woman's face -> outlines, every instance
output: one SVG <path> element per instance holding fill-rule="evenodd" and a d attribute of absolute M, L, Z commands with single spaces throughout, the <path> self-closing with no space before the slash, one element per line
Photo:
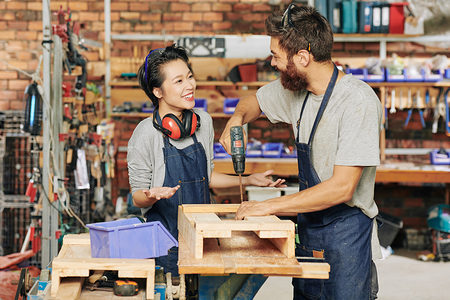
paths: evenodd
<path fill-rule="evenodd" d="M 196 82 L 192 73 L 185 62 L 180 59 L 178 59 L 165 64 L 161 68 L 161 74 L 165 77 L 161 88 L 155 88 L 154 93 L 160 100 L 159 105 L 161 109 L 168 111 L 172 111 L 173 113 L 180 112 L 185 109 L 191 109 L 195 106 L 194 94 L 196 86 Z"/>

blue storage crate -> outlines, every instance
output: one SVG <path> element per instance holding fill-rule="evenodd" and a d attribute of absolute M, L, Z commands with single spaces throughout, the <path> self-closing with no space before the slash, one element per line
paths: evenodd
<path fill-rule="evenodd" d="M 214 143 L 214 158 L 217 159 L 229 158 L 232 157 L 228 154 L 220 143 Z"/>
<path fill-rule="evenodd" d="M 225 114 L 233 114 L 238 103 L 240 98 L 225 98 L 224 103 L 224 105 L 223 110 Z"/>
<path fill-rule="evenodd" d="M 446 150 L 444 154 L 443 151 L 437 150 L 432 150 L 430 153 L 430 163 L 434 165 L 450 165 L 450 152 Z"/>
<path fill-rule="evenodd" d="M 449 79 L 450 79 L 450 68 L 447 68 L 444 73 L 444 78 Z"/>
<path fill-rule="evenodd" d="M 293 150 L 291 150 L 287 147 L 283 147 L 281 155 L 281 158 L 297 158 L 297 152 L 294 145 Z"/>
<path fill-rule="evenodd" d="M 404 76 L 405 71 L 403 69 L 402 74 L 391 74 L 388 67 L 387 69 L 386 67 L 385 72 L 385 81 L 390 82 L 404 82 L 405 80 L 405 74 Z"/>
<path fill-rule="evenodd" d="M 351 75 L 361 80 L 364 80 L 366 76 L 365 73 L 366 75 L 367 70 L 362 68 L 348 68 L 347 70 L 346 68 L 346 73 Z"/>
<path fill-rule="evenodd" d="M 207 99 L 203 98 L 196 98 L 195 101 L 195 105 L 194 107 L 202 110 L 206 112 L 207 112 Z"/>
<path fill-rule="evenodd" d="M 406 68 L 404 71 L 405 81 L 410 82 L 423 82 L 424 80 L 424 71 L 425 70 L 421 69 L 420 74 L 413 74 L 415 75 L 408 74 L 408 72 Z"/>
<path fill-rule="evenodd" d="M 154 109 L 153 103 L 149 102 L 144 102 L 146 103 L 142 104 L 141 111 L 145 113 L 153 113 Z"/>
<path fill-rule="evenodd" d="M 427 72 L 424 72 L 424 81 L 427 82 L 437 82 L 443 80 L 443 72 L 442 74 L 441 70 L 432 70 L 430 74 L 427 74 Z"/>
<path fill-rule="evenodd" d="M 260 143 L 249 143 L 247 144 L 246 153 L 246 157 L 252 158 L 257 157 L 262 157 L 262 144 Z"/>
<path fill-rule="evenodd" d="M 385 80 L 385 71 L 383 67 L 382 69 L 381 68 L 382 72 L 381 74 L 370 74 L 368 71 L 368 69 L 365 69 L 365 77 L 364 81 L 369 82 L 384 82 Z"/>
<path fill-rule="evenodd" d="M 89 224 L 86 225 L 89 229 L 91 246 L 91 256 L 95 258 L 136 258 L 140 259 L 157 257 L 167 255 L 169 249 L 175 246 L 178 247 L 178 242 L 159 221 L 143 223 L 137 218 Z"/>
<path fill-rule="evenodd" d="M 266 158 L 280 158 L 282 153 L 283 145 L 282 143 L 264 143 L 262 147 L 262 156 Z"/>

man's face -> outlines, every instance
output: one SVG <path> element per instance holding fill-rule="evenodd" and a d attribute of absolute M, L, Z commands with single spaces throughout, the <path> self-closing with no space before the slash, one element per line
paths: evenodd
<path fill-rule="evenodd" d="M 298 69 L 295 65 L 292 58 L 288 58 L 287 53 L 280 48 L 279 43 L 279 39 L 272 37 L 270 47 L 272 55 L 271 65 L 277 69 L 280 73 L 280 79 L 282 84 L 284 88 L 292 91 L 296 91 L 305 90 L 308 84 L 306 74 Z"/>

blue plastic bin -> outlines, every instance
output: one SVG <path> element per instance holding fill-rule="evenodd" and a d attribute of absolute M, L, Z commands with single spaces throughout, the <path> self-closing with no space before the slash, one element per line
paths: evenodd
<path fill-rule="evenodd" d="M 443 72 L 442 74 L 441 70 L 432 70 L 430 74 L 426 74 L 428 73 L 424 72 L 424 81 L 427 82 L 437 82 L 443 80 Z"/>
<path fill-rule="evenodd" d="M 232 157 L 228 154 L 220 143 L 214 143 L 214 158 L 217 159 L 229 158 Z"/>
<path fill-rule="evenodd" d="M 421 69 L 420 74 L 410 75 L 408 73 L 407 69 L 404 70 L 405 81 L 410 82 L 423 82 L 424 80 L 424 71 L 425 70 Z"/>
<path fill-rule="evenodd" d="M 367 82 L 384 82 L 385 80 L 385 71 L 383 67 L 382 69 L 381 68 L 382 72 L 381 74 L 370 74 L 368 71 L 368 69 L 365 69 L 365 79 L 363 79 Z"/>
<path fill-rule="evenodd" d="M 450 153 L 449 151 L 445 151 L 445 153 L 440 153 L 440 151 L 436 149 L 437 150 L 432 150 L 430 153 L 430 163 L 434 165 L 450 165 Z"/>
<path fill-rule="evenodd" d="M 142 104 L 141 111 L 145 113 L 153 113 L 154 109 L 154 107 L 152 103 L 150 102 L 144 102 L 146 103 Z"/>
<path fill-rule="evenodd" d="M 351 75 L 361 80 L 365 80 L 367 70 L 362 68 L 348 68 L 347 70 L 346 68 L 346 73 Z"/>
<path fill-rule="evenodd" d="M 206 112 L 207 112 L 207 99 L 203 98 L 196 98 L 195 101 L 195 105 L 194 107 L 202 110 Z"/>
<path fill-rule="evenodd" d="M 87 224 L 90 233 L 91 251 L 92 258 L 135 258 L 140 259 L 157 257 L 167 255 L 169 249 L 175 246 L 178 247 L 178 242 L 166 229 L 159 221 L 143 223 L 137 218 Z"/>
<path fill-rule="evenodd" d="M 249 143 L 247 144 L 246 153 L 246 157 L 253 158 L 258 157 L 262 157 L 262 144 L 258 143 L 258 144 L 253 143 Z"/>
<path fill-rule="evenodd" d="M 449 79 L 450 79 L 450 68 L 447 68 L 444 73 L 444 78 Z"/>
<path fill-rule="evenodd" d="M 385 80 L 388 82 L 404 82 L 405 80 L 404 70 L 401 72 L 403 73 L 398 75 L 390 74 L 389 68 L 386 68 L 385 71 L 386 75 L 385 76 Z"/>
<path fill-rule="evenodd" d="M 262 156 L 266 158 L 280 158 L 282 153 L 283 145 L 282 143 L 264 143 L 262 147 Z"/>
<path fill-rule="evenodd" d="M 225 98 L 224 103 L 224 105 L 223 110 L 225 114 L 233 114 L 237 105 L 239 101 L 239 98 Z"/>
<path fill-rule="evenodd" d="M 436 230 L 445 232 L 450 233 L 450 206 L 445 204 L 441 204 L 433 206 L 429 209 L 428 213 L 427 222 L 428 226 Z"/>

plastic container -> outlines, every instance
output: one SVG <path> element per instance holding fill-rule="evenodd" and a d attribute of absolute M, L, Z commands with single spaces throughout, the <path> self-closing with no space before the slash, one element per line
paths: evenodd
<path fill-rule="evenodd" d="M 432 150 L 430 153 L 430 163 L 434 165 L 450 165 L 450 152 L 446 150 L 444 154 L 443 151 L 437 150 Z"/>
<path fill-rule="evenodd" d="M 351 75 L 361 80 L 364 80 L 365 78 L 365 73 L 368 71 L 362 68 L 348 68 L 350 69 L 346 69 L 346 73 Z"/>
<path fill-rule="evenodd" d="M 410 82 L 423 82 L 424 80 L 424 71 L 425 70 L 421 69 L 419 74 L 409 74 L 408 70 L 406 68 L 404 71 L 405 81 Z"/>
<path fill-rule="evenodd" d="M 267 187 L 259 187 L 249 186 L 245 188 L 248 196 L 248 200 L 251 201 L 262 201 L 277 197 L 280 197 L 282 192 L 281 188 Z"/>
<path fill-rule="evenodd" d="M 246 149 L 246 157 L 253 158 L 258 157 L 262 157 L 262 144 L 258 143 L 248 143 Z"/>
<path fill-rule="evenodd" d="M 257 68 L 256 64 L 244 64 L 238 66 L 239 72 L 241 79 L 242 82 L 252 82 L 257 81 Z"/>
<path fill-rule="evenodd" d="M 381 68 L 382 72 L 381 74 L 370 74 L 368 71 L 368 69 L 365 69 L 365 76 L 364 81 L 369 82 L 384 82 L 385 80 L 385 71 L 383 67 L 382 69 Z"/>
<path fill-rule="evenodd" d="M 203 98 L 196 98 L 195 101 L 195 105 L 194 107 L 202 110 L 206 112 L 207 112 L 207 99 Z"/>
<path fill-rule="evenodd" d="M 380 245 L 386 248 L 391 245 L 399 231 L 403 226 L 402 220 L 396 217 L 389 215 L 385 213 L 380 212 L 376 217 L 377 220 L 380 225 L 378 229 L 378 234 Z"/>
<path fill-rule="evenodd" d="M 448 233 L 450 233 L 450 205 L 444 204 L 440 204 L 434 206 L 429 209 L 428 214 L 427 223 L 430 228 Z"/>
<path fill-rule="evenodd" d="M 178 247 L 178 242 L 166 229 L 159 221 L 143 223 L 137 218 L 89 224 L 87 224 L 90 233 L 91 251 L 92 258 L 138 258 L 140 259 L 157 257 L 167 255 L 169 249 L 175 246 Z"/>
<path fill-rule="evenodd" d="M 444 78 L 449 79 L 450 79 L 450 68 L 447 68 L 444 73 Z"/>
<path fill-rule="evenodd" d="M 220 143 L 214 143 L 214 159 L 218 159 L 229 158 L 232 157 L 228 154 Z"/>
<path fill-rule="evenodd" d="M 443 73 L 439 70 L 434 70 L 430 72 L 432 73 L 427 74 L 427 72 L 424 72 L 424 81 L 427 82 L 437 82 L 443 80 Z"/>
<path fill-rule="evenodd" d="M 238 103 L 240 98 L 225 98 L 224 103 L 224 105 L 223 110 L 225 114 L 233 114 Z"/>
<path fill-rule="evenodd" d="M 266 143 L 262 145 L 262 156 L 266 158 L 280 158 L 283 148 L 283 144 L 281 143 Z"/>
<path fill-rule="evenodd" d="M 403 69 L 402 74 L 391 74 L 388 67 L 387 69 L 386 67 L 385 71 L 386 75 L 385 76 L 385 80 L 388 82 L 404 82 L 405 80 L 404 70 Z"/>
<path fill-rule="evenodd" d="M 145 113 L 153 113 L 154 109 L 153 103 L 149 102 L 146 102 L 142 104 L 141 111 Z"/>

